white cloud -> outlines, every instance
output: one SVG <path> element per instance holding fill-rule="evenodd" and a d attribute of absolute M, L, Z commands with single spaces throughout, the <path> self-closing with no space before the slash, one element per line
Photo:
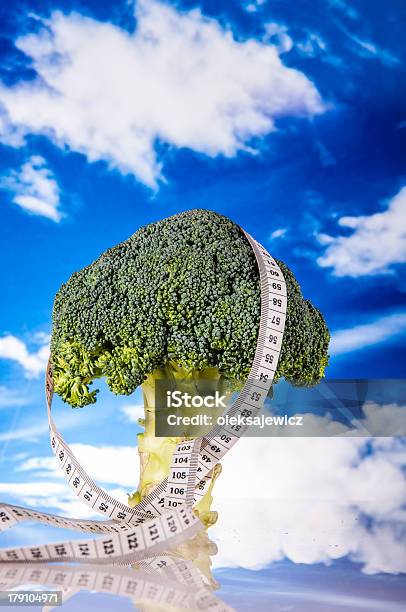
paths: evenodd
<path fill-rule="evenodd" d="M 29 507 L 41 509 L 47 512 L 54 511 L 60 512 L 63 516 L 81 519 L 95 518 L 100 516 L 76 497 L 67 484 L 58 482 L 40 481 L 30 482 L 8 483 L 0 483 L 0 494 L 4 494 L 13 498 L 17 498 L 20 503 Z M 120 488 L 107 489 L 109 494 L 119 500 L 126 503 L 127 499 L 126 493 Z"/>
<path fill-rule="evenodd" d="M 64 484 L 45 481 L 43 482 L 5 483 L 0 483 L 0 493 L 6 493 L 20 497 L 21 496 L 48 497 L 49 495 L 62 494 L 66 492 L 66 487 Z"/>
<path fill-rule="evenodd" d="M 366 437 L 375 436 L 379 437 L 406 436 L 406 407 L 395 403 L 387 404 L 379 404 L 371 400 L 366 401 L 362 407 L 363 417 L 357 417 L 354 411 L 349 409 L 339 396 L 335 397 L 328 392 L 325 397 L 332 401 L 330 405 L 335 407 L 323 416 L 307 412 L 300 412 L 303 417 L 303 421 L 300 427 L 294 426 L 288 427 L 281 425 L 274 425 L 267 430 L 272 437 L 328 437 L 338 436 L 343 437 L 353 437 L 362 436 Z M 340 419 L 345 415 L 345 420 L 335 420 L 336 414 Z M 322 389 L 321 396 L 325 396 Z"/>
<path fill-rule="evenodd" d="M 0 385 L 0 408 L 14 407 L 19 406 L 26 405 L 29 401 L 27 397 L 23 396 L 20 392 L 13 389 L 10 389 L 4 386 Z"/>
<path fill-rule="evenodd" d="M 78 499 L 64 480 L 64 476 L 54 456 L 50 455 L 45 457 L 24 457 L 16 471 L 29 474 L 29 482 L 0 483 L 0 493 L 18 499 L 20 503 L 28 506 L 41 508 L 47 511 L 51 508 L 67 516 L 77 518 L 90 518 L 96 514 Z M 113 446 L 104 446 L 98 447 L 86 444 L 71 444 L 71 449 L 89 475 L 99 483 L 103 484 L 110 495 L 122 502 L 127 503 L 127 492 L 132 492 L 137 488 L 139 477 L 139 465 L 137 447 Z M 62 429 L 67 429 L 67 423 L 65 418 Z M 41 430 L 38 425 L 37 431 Z"/>
<path fill-rule="evenodd" d="M 270 238 L 271 240 L 284 237 L 286 235 L 287 229 L 288 228 L 280 228 L 275 230 L 270 234 Z"/>
<path fill-rule="evenodd" d="M 44 508 L 47 512 L 51 508 L 61 512 L 66 516 L 77 518 L 90 518 L 96 514 L 78 499 L 64 480 L 64 476 L 54 456 L 23 458 L 17 471 L 28 473 L 30 477 L 29 482 L 0 483 L 0 494 L 5 494 L 19 499 L 20 503 L 33 507 Z M 139 464 L 137 448 L 121 446 L 104 446 L 98 447 L 87 444 L 71 444 L 70 448 L 88 474 L 97 482 L 107 486 L 106 490 L 112 496 L 122 502 L 127 503 L 127 493 L 132 492 L 137 488 L 139 477 Z"/>
<path fill-rule="evenodd" d="M 59 209 L 60 199 L 60 194 L 58 185 L 52 172 L 47 168 L 45 159 L 39 156 L 31 156 L 21 167 L 18 171 L 13 171 L 3 178 L 0 183 L 0 187 L 5 188 L 13 192 L 13 202 L 27 212 L 31 214 L 46 217 L 58 223 L 61 218 L 61 213 Z"/>
<path fill-rule="evenodd" d="M 266 34 L 265 39 L 269 40 L 275 44 L 277 48 L 280 53 L 284 53 L 288 52 L 292 49 L 294 44 L 292 38 L 288 34 L 288 29 L 285 25 L 274 22 L 270 22 L 265 25 L 265 30 Z"/>
<path fill-rule="evenodd" d="M 363 410 L 365 417 L 362 421 L 363 426 L 371 435 L 378 436 L 406 436 L 406 407 L 393 404 L 380 405 L 371 401 L 364 403 Z"/>
<path fill-rule="evenodd" d="M 287 26 L 275 22 L 271 22 L 264 25 L 265 33 L 264 40 L 275 45 L 280 54 L 290 52 L 293 48 L 302 55 L 309 58 L 318 58 L 322 61 L 335 66 L 339 66 L 342 62 L 341 58 L 331 52 L 325 40 L 317 33 L 304 29 L 297 36 L 295 41 L 290 34 Z"/>
<path fill-rule="evenodd" d="M 0 338 L 0 359 L 5 359 L 15 361 L 22 366 L 27 377 L 36 377 L 45 371 L 49 357 L 50 351 L 48 342 L 44 344 L 37 350 L 33 352 L 30 352 L 26 344 L 15 336 L 11 335 L 6 335 Z"/>
<path fill-rule="evenodd" d="M 143 404 L 136 404 L 132 405 L 129 405 L 121 407 L 121 411 L 130 422 L 138 423 L 138 419 L 144 418 L 145 414 L 144 413 L 144 408 Z"/>
<path fill-rule="evenodd" d="M 48 333 L 43 331 L 37 331 L 32 334 L 32 341 L 37 344 L 43 344 L 41 345 L 49 344 L 51 339 L 51 334 Z"/>
<path fill-rule="evenodd" d="M 406 313 L 401 312 L 382 317 L 374 321 L 364 324 L 358 325 L 354 327 L 340 330 L 333 332 L 329 347 L 329 353 L 333 355 L 341 354 L 364 348 L 393 338 L 406 332 Z"/>
<path fill-rule="evenodd" d="M 43 416 L 44 417 L 39 420 L 27 424 L 25 418 L 25 423 L 23 427 L 16 427 L 16 422 L 12 423 L 10 428 L 8 431 L 0 432 L 0 442 L 4 442 L 13 440 L 22 441 L 35 441 L 44 436 L 48 436 L 49 428 L 45 412 Z M 91 418 L 90 413 L 81 414 L 80 411 L 71 410 L 63 413 L 62 415 L 58 417 L 58 425 L 62 431 L 77 428 L 80 421 L 81 426 L 86 426 L 86 424 Z"/>
<path fill-rule="evenodd" d="M 257 12 L 260 7 L 265 4 L 266 0 L 253 0 L 255 1 L 245 4 L 245 6 L 244 7 L 247 12 L 252 12 L 250 13 Z"/>
<path fill-rule="evenodd" d="M 392 265 L 406 262 L 406 187 L 403 187 L 389 202 L 385 211 L 366 216 L 350 217 L 341 217 L 337 223 L 342 227 L 353 230 L 350 235 L 333 237 L 325 234 L 318 234 L 318 238 L 321 244 L 326 245 L 326 251 L 317 261 L 321 267 L 332 267 L 334 276 L 358 276 L 388 273 Z"/>
<path fill-rule="evenodd" d="M 240 441 L 223 460 L 223 472 L 215 486 L 213 509 L 219 510 L 219 521 L 209 533 L 219 544 L 219 554 L 213 558 L 214 566 L 259 568 L 286 557 L 296 563 L 325 563 L 346 556 L 362 564 L 365 573 L 406 571 L 405 541 L 399 531 L 399 521 L 405 518 L 406 482 L 403 470 L 406 463 L 406 444 L 403 438 L 275 438 L 246 438 Z M 63 477 L 53 457 L 33 457 L 21 463 L 22 471 L 30 474 L 29 483 L 0 483 L 0 493 L 16 497 L 25 504 L 46 509 L 55 508 L 65 515 L 83 518 L 92 516 L 91 511 L 75 498 L 65 483 L 51 480 L 56 476 Z M 90 475 L 98 481 L 112 484 L 109 494 L 126 502 L 126 489 L 133 489 L 139 474 L 135 447 L 96 447 L 76 443 L 72 449 Z M 377 407 L 371 404 L 366 410 L 368 423 L 379 408 L 384 419 L 400 406 Z M 360 515 L 368 516 L 373 522 L 373 527 L 361 520 Z M 365 453 L 367 443 L 373 452 Z"/>
<path fill-rule="evenodd" d="M 0 87 L 0 101 L 8 118 L 8 132 L 13 125 L 25 133 L 45 134 L 59 145 L 85 154 L 89 161 L 104 160 L 124 173 L 132 173 L 145 184 L 155 188 L 162 173 L 155 146 L 158 140 L 176 147 L 185 147 L 209 156 L 235 156 L 239 150 L 253 151 L 248 147 L 252 138 L 264 136 L 274 130 L 274 120 L 281 116 L 312 116 L 324 111 L 325 107 L 316 88 L 302 72 L 283 65 L 275 47 L 251 39 L 244 42 L 235 41 L 231 31 L 223 28 L 215 20 L 204 17 L 199 10 L 178 12 L 174 7 L 152 0 L 137 2 L 137 27 L 133 35 L 109 23 L 103 23 L 75 14 L 53 13 L 41 32 L 19 38 L 16 45 L 30 58 L 38 76 L 37 80 Z"/>
<path fill-rule="evenodd" d="M 317 34 L 313 32 L 308 32 L 305 40 L 301 42 L 296 43 L 296 47 L 305 55 L 311 57 L 315 57 L 319 55 L 327 50 L 327 45 L 325 41 Z"/>
<path fill-rule="evenodd" d="M 362 564 L 365 573 L 406 571 L 405 541 L 398 528 L 406 500 L 406 481 L 401 467 L 406 465 L 406 445 L 394 439 L 384 439 L 338 438 L 244 438 L 223 460 L 223 471 L 215 487 L 213 508 L 219 511 L 219 520 L 210 533 L 219 543 L 219 555 L 213 559 L 215 566 L 240 566 L 252 569 L 264 567 L 273 561 L 287 558 L 296 563 L 328 563 L 332 560 L 346 556 Z M 359 519 L 362 514 L 371 518 L 374 524 L 372 528 Z M 375 447 L 373 455 L 363 452 L 367 442 Z"/>
<path fill-rule="evenodd" d="M 49 429 L 48 423 L 44 418 L 44 421 L 39 423 L 19 428 L 11 427 L 9 431 L 0 433 L 0 442 L 5 442 L 15 440 L 20 440 L 29 441 L 35 440 L 39 437 L 47 433 Z"/>
<path fill-rule="evenodd" d="M 139 465 L 138 454 L 136 446 L 101 446 L 99 447 L 88 444 L 71 444 L 70 448 L 83 467 L 93 479 L 99 482 L 114 484 L 120 487 L 128 487 L 129 492 L 133 492 L 138 486 L 139 474 Z M 20 466 L 20 470 L 25 471 L 41 470 L 43 474 L 48 473 L 54 477 L 64 477 L 53 456 L 47 457 L 32 457 L 24 461 Z"/>

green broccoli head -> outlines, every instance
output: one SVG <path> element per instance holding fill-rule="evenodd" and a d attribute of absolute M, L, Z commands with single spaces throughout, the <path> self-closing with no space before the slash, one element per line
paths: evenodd
<path fill-rule="evenodd" d="M 240 228 L 225 216 L 206 210 L 191 210 L 143 227 L 125 241 L 107 250 L 93 263 L 76 273 L 59 289 L 54 302 L 51 347 L 51 359 L 55 391 L 73 407 L 95 403 L 97 390 L 89 390 L 94 379 L 105 377 L 109 388 L 116 394 L 130 395 L 155 370 L 171 362 L 188 372 L 216 367 L 222 375 L 236 381 L 244 381 L 249 373 L 256 347 L 259 326 L 261 298 L 258 267 L 252 248 Z M 278 261 L 287 282 L 288 294 L 287 318 L 282 349 L 275 380 L 282 376 L 295 385 L 312 385 L 320 379 L 327 364 L 329 333 L 321 313 L 308 301 L 303 299 L 298 283 L 286 265 Z"/>

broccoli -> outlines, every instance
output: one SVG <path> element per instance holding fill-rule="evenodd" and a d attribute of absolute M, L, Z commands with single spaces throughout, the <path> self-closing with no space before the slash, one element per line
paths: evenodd
<path fill-rule="evenodd" d="M 198 385 L 200 380 L 212 381 L 213 386 L 229 393 L 242 385 L 249 374 L 256 347 L 259 326 L 261 298 L 258 267 L 252 248 L 239 226 L 226 217 L 208 210 L 191 210 L 143 227 L 123 242 L 107 250 L 93 263 L 72 275 L 58 291 L 54 301 L 51 352 L 54 388 L 64 401 L 76 408 L 96 402 L 97 390 L 91 390 L 92 381 L 103 376 L 112 392 L 121 395 L 131 395 L 141 384 L 145 403 L 144 433 L 137 435 L 141 464 L 141 480 L 137 493 L 129 500 L 134 505 L 168 474 L 171 455 L 177 438 L 154 438 L 154 382 L 160 378 L 171 378 L 175 383 Z M 287 319 L 281 353 L 274 381 L 283 377 L 294 385 L 314 385 L 322 377 L 328 360 L 329 333 L 322 314 L 308 301 L 303 299 L 300 288 L 292 273 L 284 263 L 277 260 L 285 277 L 288 293 Z"/>

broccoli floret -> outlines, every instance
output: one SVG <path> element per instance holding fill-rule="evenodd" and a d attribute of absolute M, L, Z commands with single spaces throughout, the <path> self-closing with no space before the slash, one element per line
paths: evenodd
<path fill-rule="evenodd" d="M 95 402 L 97 390 L 90 391 L 89 387 L 94 379 L 105 377 L 110 388 L 115 394 L 130 395 L 155 370 L 171 361 L 187 372 L 212 367 L 217 368 L 225 377 L 241 381 L 248 376 L 255 352 L 260 318 L 260 289 L 258 268 L 252 249 L 240 228 L 225 216 L 206 210 L 192 210 L 143 227 L 121 244 L 107 250 L 93 263 L 72 275 L 57 293 L 54 304 L 51 352 L 55 390 L 64 401 L 77 408 Z M 295 385 L 314 385 L 323 374 L 326 365 L 329 334 L 321 313 L 308 301 L 303 299 L 298 283 L 286 265 L 278 261 L 287 282 L 288 306 L 284 338 L 275 383 L 282 376 Z"/>
<path fill-rule="evenodd" d="M 93 263 L 72 275 L 57 293 L 54 304 L 51 355 L 55 391 L 74 408 L 95 403 L 97 391 L 89 388 L 95 379 L 105 377 L 109 387 L 115 394 L 130 395 L 142 384 L 145 403 L 144 433 L 137 436 L 141 461 L 141 481 L 139 489 L 130 502 L 136 503 L 167 475 L 171 454 L 177 439 L 154 438 L 154 379 L 165 377 L 196 383 L 201 378 L 213 380 L 215 384 L 231 390 L 242 386 L 249 373 L 255 352 L 260 320 L 261 298 L 258 266 L 252 248 L 239 226 L 220 214 L 206 210 L 191 210 L 143 227 L 125 241 L 106 251 Z M 278 261 L 287 283 L 288 299 L 286 326 L 275 381 L 282 377 L 296 385 L 313 385 L 322 377 L 328 360 L 329 333 L 322 315 L 309 301 L 303 299 L 300 288 L 291 271 L 283 262 Z"/>

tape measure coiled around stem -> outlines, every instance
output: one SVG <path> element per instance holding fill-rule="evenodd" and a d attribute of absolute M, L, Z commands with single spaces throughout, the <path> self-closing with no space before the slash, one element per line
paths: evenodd
<path fill-rule="evenodd" d="M 46 376 L 46 396 L 51 446 L 67 481 L 79 499 L 108 520 L 103 521 L 72 519 L 0 502 L 0 531 L 24 520 L 34 520 L 55 526 L 105 535 L 104 537 L 82 541 L 75 540 L 41 546 L 0 549 L 0 562 L 14 562 L 75 561 L 105 563 L 123 563 L 153 555 L 192 536 L 204 526 L 191 509 L 206 493 L 214 467 L 244 434 L 249 425 L 228 425 L 229 417 L 255 415 L 260 411 L 271 388 L 281 350 L 287 310 L 287 287 L 281 270 L 270 254 L 248 234 L 244 232 L 254 252 L 258 264 L 261 290 L 261 316 L 256 350 L 249 376 L 237 399 L 224 413 L 226 425 L 217 425 L 204 437 L 178 444 L 173 454 L 168 478 L 163 481 L 134 508 L 114 499 L 91 479 L 57 429 L 51 414 L 53 391 L 52 372 L 49 364 Z M 183 462 L 175 461 L 181 457 Z"/>

